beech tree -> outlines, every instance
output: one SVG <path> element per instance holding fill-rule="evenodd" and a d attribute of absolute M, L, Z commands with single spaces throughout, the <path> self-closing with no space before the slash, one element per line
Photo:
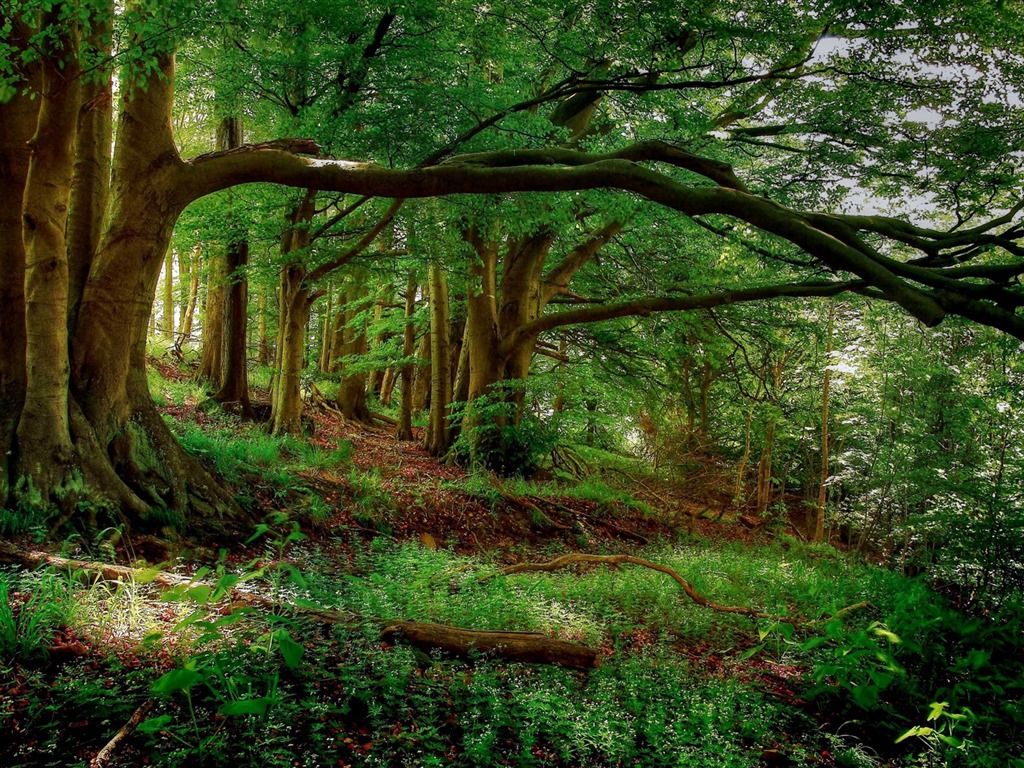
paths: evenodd
<path fill-rule="evenodd" d="M 473 308 L 499 280 L 491 249 L 505 237 L 482 237 L 479 220 L 466 228 L 484 292 L 470 298 L 471 395 L 479 395 L 544 332 L 578 323 L 792 297 L 820 297 L 854 293 L 894 303 L 928 326 L 954 314 L 1024 339 L 1017 279 L 1024 269 L 1020 246 L 1017 106 L 986 88 L 1008 89 L 1020 52 L 1015 3 L 973 6 L 929 2 L 814 9 L 788 4 L 719 3 L 681 13 L 675 3 L 539 4 L 529 10 L 453 5 L 443 11 L 367 9 L 346 43 L 360 53 L 341 83 L 365 83 L 367 68 L 405 24 L 441 35 L 377 83 L 377 95 L 347 128 L 360 159 L 334 158 L 310 135 L 272 139 L 183 159 L 172 131 L 176 46 L 204 44 L 182 31 L 207 29 L 229 10 L 215 3 L 130 4 L 122 12 L 103 2 L 7 0 L 0 17 L 4 64 L 0 113 L 0 184 L 6 201 L 0 250 L 3 349 L 0 359 L 2 490 L 63 507 L 68 514 L 104 506 L 128 524 L 159 520 L 169 508 L 207 526 L 240 514 L 229 494 L 179 447 L 154 408 L 145 380 L 145 339 L 154 296 L 175 223 L 188 204 L 241 184 L 266 183 L 316 191 L 395 201 L 366 232 L 371 242 L 408 199 L 546 192 L 578 216 L 577 192 L 612 189 L 645 211 L 636 222 L 670 218 L 687 232 L 708 232 L 742 252 L 776 282 L 743 274 L 740 284 L 715 278 L 652 295 L 597 300 L 553 313 L 531 296 L 531 310 L 503 329 L 492 305 Z M 842 211 L 844 178 L 887 197 L 924 194 L 947 215 L 937 223 Z M 282 271 L 282 309 L 291 300 L 295 318 L 282 311 L 279 339 L 281 382 L 302 368 L 285 350 L 319 291 L 301 266 Z M 443 98 L 430 105 L 440 116 L 429 129 L 415 119 L 390 124 L 388 91 L 402 81 L 476 101 L 452 110 Z M 571 126 L 537 113 L 578 99 L 597 110 L 605 102 L 624 116 L 574 140 Z M 418 160 L 388 142 L 417 124 L 436 150 Z M 109 180 L 102 168 L 109 144 L 110 76 L 119 64 L 116 137 Z M 626 220 L 606 214 L 568 255 L 614 236 Z M 310 227 L 300 204 L 290 215 L 283 248 L 302 247 Z M 279 95 L 300 117 L 313 89 Z M 827 31 L 843 44 L 819 61 L 813 52 Z M 547 227 L 528 234 L 531 253 L 544 251 Z M 560 47 L 532 63 L 527 50 L 556 40 Z M 948 69 L 988 73 L 986 82 L 949 76 Z M 938 116 L 935 131 L 914 120 L 914 109 Z M 501 279 L 512 286 L 517 265 L 508 260 Z M 522 267 L 535 276 L 544 260 L 531 258 Z M 345 114 L 344 86 L 333 104 Z M 261 13 L 256 4 L 231 13 Z M 279 383 L 278 398 L 295 395 Z"/>

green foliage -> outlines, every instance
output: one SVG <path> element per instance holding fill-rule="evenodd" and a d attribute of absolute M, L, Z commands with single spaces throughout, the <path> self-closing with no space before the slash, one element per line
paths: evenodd
<path fill-rule="evenodd" d="M 524 412 L 516 402 L 516 392 L 522 393 L 525 382 L 504 382 L 491 393 L 476 399 L 467 408 L 469 413 L 464 413 L 462 408 L 457 408 L 451 417 L 463 425 L 453 449 L 464 462 L 478 466 L 507 477 L 528 477 L 535 473 L 542 461 L 558 443 L 559 435 L 556 426 L 543 421 L 531 412 Z"/>
<path fill-rule="evenodd" d="M 52 644 L 54 632 L 67 623 L 72 613 L 72 585 L 67 577 L 50 571 L 43 571 L 37 574 L 21 575 L 0 569 L 0 661 L 11 661 L 16 659 L 22 662 L 38 660 L 47 656 L 47 647 Z"/>
<path fill-rule="evenodd" d="M 376 468 L 364 471 L 354 467 L 350 471 L 347 478 L 355 507 L 352 513 L 353 519 L 371 529 L 387 533 L 391 530 L 384 517 L 384 513 L 395 506 L 390 494 L 385 488 L 380 470 Z"/>

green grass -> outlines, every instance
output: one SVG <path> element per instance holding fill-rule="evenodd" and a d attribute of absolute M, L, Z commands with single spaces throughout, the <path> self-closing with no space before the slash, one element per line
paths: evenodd
<path fill-rule="evenodd" d="M 23 575 L 7 571 L 0 571 L 0 662 L 38 659 L 47 655 L 47 648 L 52 642 L 54 632 L 70 618 L 72 611 L 71 595 L 73 588 L 67 577 L 51 572 Z"/>
<path fill-rule="evenodd" d="M 170 405 L 184 405 L 188 403 L 200 403 L 205 401 L 212 395 L 209 386 L 204 382 L 191 378 L 175 381 L 163 378 L 157 369 L 147 366 L 147 381 L 149 390 L 156 404 L 161 406 Z"/>
<path fill-rule="evenodd" d="M 166 418 L 168 424 L 189 452 L 212 463 L 218 473 L 231 483 L 237 484 L 250 475 L 259 474 L 267 484 L 284 487 L 294 484 L 294 472 L 311 469 L 339 468 L 347 465 L 351 455 L 351 444 L 343 442 L 331 447 L 318 446 L 289 436 L 277 437 L 267 434 L 260 425 L 243 423 L 228 417 L 224 417 L 224 426 L 203 425 Z"/>

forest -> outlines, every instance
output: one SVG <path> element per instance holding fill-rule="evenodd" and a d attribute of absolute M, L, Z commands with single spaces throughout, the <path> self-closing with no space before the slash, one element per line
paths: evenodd
<path fill-rule="evenodd" d="M 1024 5 L 1018 0 L 408 0 L 124 0 L 0 0 L 0 765 L 29 766 L 625 766 L 913 768 L 1024 768 L 1024 179 Z"/>

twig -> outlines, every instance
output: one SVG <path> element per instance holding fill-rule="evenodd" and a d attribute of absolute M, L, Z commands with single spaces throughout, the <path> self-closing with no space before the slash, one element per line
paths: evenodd
<path fill-rule="evenodd" d="M 147 715 L 154 703 L 152 699 L 148 699 L 139 706 L 125 724 L 96 755 L 89 764 L 89 768 L 104 768 L 110 760 L 118 746 L 123 741 L 134 731 Z"/>

